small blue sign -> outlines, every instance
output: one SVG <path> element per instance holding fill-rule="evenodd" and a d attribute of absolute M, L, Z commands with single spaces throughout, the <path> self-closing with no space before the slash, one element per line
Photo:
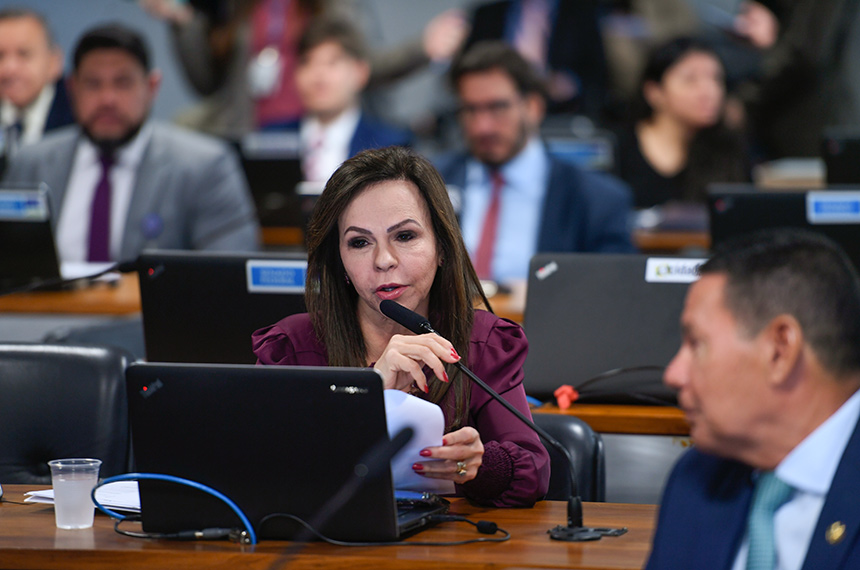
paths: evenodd
<path fill-rule="evenodd" d="M 0 193 L 0 219 L 18 221 L 43 221 L 48 219 L 48 209 L 46 196 L 41 191 L 4 191 Z"/>
<path fill-rule="evenodd" d="M 810 224 L 860 224 L 860 192 L 846 191 L 824 191 L 807 193 L 807 219 Z"/>
<path fill-rule="evenodd" d="M 249 292 L 266 293 L 303 293 L 307 271 L 307 262 L 303 260 L 258 260 L 251 259 L 246 262 L 247 287 Z"/>

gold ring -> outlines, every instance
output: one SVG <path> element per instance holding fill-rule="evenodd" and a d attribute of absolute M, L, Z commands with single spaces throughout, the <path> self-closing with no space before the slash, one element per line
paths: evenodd
<path fill-rule="evenodd" d="M 463 461 L 458 461 L 457 464 L 457 469 L 456 474 L 461 477 L 464 477 L 467 473 L 466 463 Z"/>

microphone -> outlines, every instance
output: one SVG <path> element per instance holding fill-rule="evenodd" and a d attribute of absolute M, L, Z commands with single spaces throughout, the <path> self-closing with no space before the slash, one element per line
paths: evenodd
<path fill-rule="evenodd" d="M 468 369 L 462 362 L 458 361 L 454 364 L 492 398 L 503 406 L 550 445 L 565 457 L 569 465 L 570 488 L 571 492 L 567 507 L 567 526 L 558 526 L 548 531 L 552 539 L 572 542 L 599 540 L 603 535 L 616 536 L 625 533 L 626 529 L 593 528 L 583 526 L 582 502 L 578 492 L 576 477 L 576 468 L 569 451 L 547 432 L 538 426 L 515 407 L 504 399 L 487 384 Z M 380 304 L 380 309 L 384 315 L 416 334 L 436 333 L 428 319 L 391 300 L 383 300 Z"/>
<path fill-rule="evenodd" d="M 294 538 L 291 545 L 283 551 L 282 555 L 269 566 L 269 570 L 274 570 L 283 567 L 303 549 L 305 543 L 313 537 L 313 532 L 308 528 L 321 530 L 331 517 L 349 501 L 366 481 L 376 478 L 390 468 L 390 463 L 393 458 L 414 436 L 414 430 L 408 426 L 403 428 L 391 438 L 383 437 L 361 456 L 354 468 L 352 475 L 334 495 L 309 519 L 308 523 Z M 259 523 L 261 527 L 267 516 Z"/>

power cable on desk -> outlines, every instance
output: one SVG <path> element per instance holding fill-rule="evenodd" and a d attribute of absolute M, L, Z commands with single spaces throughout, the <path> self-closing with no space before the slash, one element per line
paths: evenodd
<path fill-rule="evenodd" d="M 169 538 L 183 540 L 230 538 L 246 544 L 257 544 L 257 538 L 253 527 L 244 512 L 227 496 L 208 486 L 186 479 L 169 475 L 146 473 L 130 473 L 112 477 L 105 479 L 93 488 L 90 497 L 97 508 L 115 520 L 115 529 L 118 533 L 139 538 Z M 237 529 L 211 528 L 196 530 L 183 531 L 175 533 L 133 533 L 129 531 L 123 531 L 118 528 L 120 523 L 127 520 L 139 520 L 137 516 L 131 517 L 120 514 L 105 507 L 96 499 L 96 490 L 102 486 L 115 482 L 124 481 L 138 481 L 141 480 L 153 480 L 169 482 L 187 486 L 201 491 L 217 498 L 226 504 L 238 517 L 246 530 Z"/>
<path fill-rule="evenodd" d="M 499 527 L 495 523 L 487 521 L 473 521 L 463 516 L 455 515 L 431 515 L 427 517 L 430 522 L 465 522 L 474 526 L 483 534 L 491 534 L 502 533 L 502 536 L 494 537 L 482 537 L 457 541 L 434 541 L 410 542 L 402 541 L 380 542 L 351 542 L 338 540 L 325 536 L 321 532 L 299 517 L 285 513 L 273 513 L 262 518 L 259 526 L 261 530 L 264 524 L 276 518 L 283 518 L 297 522 L 314 536 L 330 544 L 341 546 L 456 546 L 484 542 L 503 542 L 509 540 L 511 535 L 508 531 Z"/>

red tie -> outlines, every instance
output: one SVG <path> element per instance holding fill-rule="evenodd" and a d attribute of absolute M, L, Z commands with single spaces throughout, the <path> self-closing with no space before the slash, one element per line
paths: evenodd
<path fill-rule="evenodd" d="M 91 217 L 89 238 L 88 261 L 94 262 L 103 261 L 110 261 L 110 254 L 109 250 L 110 236 L 111 190 L 110 171 L 114 161 L 112 155 L 102 154 L 100 158 L 102 173 L 94 193 L 91 205 Z"/>
<path fill-rule="evenodd" d="M 504 185 L 504 179 L 498 170 L 492 170 L 490 175 L 492 187 L 490 203 L 485 216 L 480 240 L 475 257 L 475 269 L 480 279 L 492 279 L 492 262 L 494 253 L 499 215 L 502 189 Z"/>

